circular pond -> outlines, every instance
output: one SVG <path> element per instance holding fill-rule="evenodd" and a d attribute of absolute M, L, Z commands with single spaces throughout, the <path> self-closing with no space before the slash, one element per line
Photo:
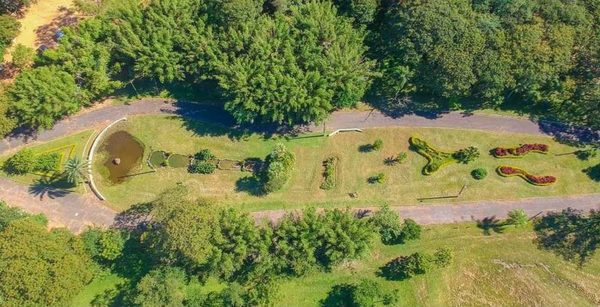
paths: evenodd
<path fill-rule="evenodd" d="M 150 158 L 149 160 L 151 165 L 156 168 L 164 166 L 166 166 L 167 157 L 167 153 L 163 151 L 155 151 L 151 153 Z"/>
<path fill-rule="evenodd" d="M 109 135 L 106 140 L 103 141 L 100 153 L 105 159 L 103 165 L 108 171 L 108 180 L 113 183 L 122 183 L 131 173 L 133 171 L 140 166 L 144 153 L 144 145 L 129 133 L 125 131 L 118 131 Z"/>
<path fill-rule="evenodd" d="M 188 167 L 190 159 L 186 156 L 178 154 L 173 154 L 168 157 L 168 164 L 170 167 L 177 168 L 181 168 Z"/>

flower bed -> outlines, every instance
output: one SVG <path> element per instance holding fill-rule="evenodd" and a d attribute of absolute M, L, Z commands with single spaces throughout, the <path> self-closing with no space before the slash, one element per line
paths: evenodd
<path fill-rule="evenodd" d="M 513 148 L 509 148 L 497 147 L 492 150 L 493 155 L 498 158 L 516 158 L 524 156 L 529 153 L 532 152 L 544 154 L 548 154 L 549 146 L 545 144 L 523 144 L 518 147 Z"/>
<path fill-rule="evenodd" d="M 320 186 L 321 189 L 326 190 L 330 190 L 334 188 L 336 184 L 336 171 L 338 162 L 338 158 L 336 157 L 330 157 L 323 162 L 324 169 L 323 176 L 323 181 L 321 185 Z"/>
<path fill-rule="evenodd" d="M 532 175 L 528 173 L 524 170 L 519 168 L 508 166 L 501 166 L 497 168 L 498 174 L 504 177 L 509 177 L 518 176 L 522 178 L 531 184 L 539 186 L 545 186 L 553 184 L 557 181 L 557 178 L 553 176 L 538 176 Z"/>
<path fill-rule="evenodd" d="M 435 172 L 442 168 L 442 167 L 454 162 L 457 162 L 451 153 L 442 152 L 437 150 L 432 147 L 426 142 L 420 139 L 412 136 L 409 140 L 410 145 L 421 155 L 425 157 L 428 161 L 428 164 L 423 168 L 422 173 L 425 175 L 430 175 Z"/>

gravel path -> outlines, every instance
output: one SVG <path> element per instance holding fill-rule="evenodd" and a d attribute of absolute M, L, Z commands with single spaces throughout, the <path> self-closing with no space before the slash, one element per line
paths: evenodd
<path fill-rule="evenodd" d="M 232 122 L 228 116 L 216 108 L 195 106 L 191 108 L 185 104 L 175 105 L 163 99 L 146 99 L 129 105 L 111 106 L 87 111 L 57 123 L 53 129 L 27 135 L 23 135 L 6 138 L 0 142 L 0 155 L 21 146 L 37 142 L 45 142 L 94 127 L 100 127 L 126 116 L 158 114 L 173 114 L 213 122 Z M 113 223 L 116 212 L 108 208 L 90 194 L 84 195 L 73 193 L 62 195 L 57 191 L 44 191 L 40 197 L 39 191 L 31 191 L 30 187 L 24 186 L 7 179 L 0 178 L 0 199 L 33 213 L 44 213 L 51 220 L 51 226 L 66 227 L 75 232 L 81 232 L 87 225 L 109 226 Z M 398 118 L 388 117 L 378 112 L 335 112 L 325 125 L 328 131 L 346 128 L 366 128 L 399 126 L 404 127 L 431 127 L 469 129 L 537 135 L 547 135 L 549 131 L 545 125 L 536 123 L 526 119 L 482 114 L 466 115 L 459 112 L 452 112 L 433 118 L 409 115 Z M 583 209 L 600 209 L 600 193 L 582 196 L 550 198 L 526 199 L 508 202 L 487 202 L 437 205 L 431 204 L 419 206 L 400 206 L 394 207 L 403 217 L 412 218 L 423 224 L 448 223 L 475 220 L 491 216 L 504 217 L 507 212 L 515 208 L 524 208 L 531 216 L 543 211 L 560 210 L 567 207 Z M 252 213 L 257 219 L 278 220 L 285 212 L 281 210 Z M 308 127 L 313 131 L 322 131 L 323 125 Z M 372 210 L 375 208 L 365 208 L 362 210 Z"/>

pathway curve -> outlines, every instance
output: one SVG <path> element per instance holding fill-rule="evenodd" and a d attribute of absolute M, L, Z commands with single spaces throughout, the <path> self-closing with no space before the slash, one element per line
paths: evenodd
<path fill-rule="evenodd" d="M 76 232 L 81 232 L 87 225 L 109 226 L 113 223 L 116 212 L 103 205 L 103 203 L 89 195 L 72 194 L 58 195 L 53 191 L 47 191 L 40 197 L 39 192 L 4 178 L 0 178 L 0 200 L 6 201 L 9 205 L 18 206 L 32 213 L 44 213 L 51 221 L 52 226 L 66 227 Z M 104 125 L 126 116 L 158 114 L 172 114 L 190 117 L 208 121 L 227 121 L 227 116 L 215 108 L 200 106 L 189 107 L 189 104 L 175 104 L 163 99 L 145 99 L 129 105 L 111 106 L 86 111 L 57 123 L 53 129 L 40 132 L 32 136 L 19 136 L 6 138 L 0 142 L 0 154 L 37 141 L 48 141 L 94 127 Z M 500 132 L 507 132 L 537 135 L 547 135 L 547 130 L 541 125 L 523 118 L 479 114 L 465 115 L 459 112 L 451 112 L 435 118 L 428 118 L 412 115 L 395 118 L 388 117 L 378 112 L 334 112 L 326 124 L 327 131 L 345 128 L 366 128 L 400 126 L 407 127 L 430 127 L 472 129 Z M 591 209 L 600 209 L 600 193 L 581 196 L 531 199 L 526 199 L 510 202 L 480 202 L 476 204 L 457 204 L 410 206 L 400 206 L 394 207 L 403 217 L 412 218 L 423 224 L 446 223 L 465 221 L 491 216 L 504 217 L 507 212 L 515 208 L 525 208 L 530 215 L 543 211 L 560 210 L 567 207 L 572 207 L 584 210 Z M 252 213 L 258 218 L 277 219 L 283 215 L 283 210 Z M 322 131 L 322 126 L 313 126 L 308 128 L 313 131 Z M 364 210 L 373 210 L 373 208 L 364 208 Z"/>

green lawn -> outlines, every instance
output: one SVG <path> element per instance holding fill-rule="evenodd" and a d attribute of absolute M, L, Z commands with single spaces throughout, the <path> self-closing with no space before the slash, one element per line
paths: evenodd
<path fill-rule="evenodd" d="M 316 272 L 301 278 L 284 280 L 281 284 L 279 300 L 275 306 L 316 306 L 336 284 L 354 282 L 361 278 L 376 279 L 387 289 L 398 289 L 400 294 L 399 306 L 588 306 L 600 304 L 600 256 L 595 256 L 582 268 L 564 261 L 550 252 L 538 250 L 532 241 L 534 234 L 529 228 L 519 229 L 507 226 L 502 234 L 497 233 L 487 236 L 472 223 L 425 227 L 421 240 L 404 245 L 388 246 L 379 244 L 361 260 L 351 262 L 336 268 L 330 273 Z M 440 247 L 448 247 L 453 251 L 454 261 L 449 267 L 404 281 L 388 281 L 375 275 L 379 268 L 393 258 L 418 251 L 431 252 Z M 88 306 L 93 297 L 123 281 L 114 275 L 93 281 L 76 299 L 74 306 Z M 190 287 L 190 291 L 204 291 L 219 289 L 219 285 L 213 279 L 207 286 L 201 287 L 194 282 Z"/>
<path fill-rule="evenodd" d="M 75 144 L 75 146 L 72 152 L 72 156 L 77 156 L 82 157 L 86 149 L 86 145 L 89 146 L 88 142 L 94 131 L 92 130 L 87 130 L 72 135 L 49 142 L 44 143 L 34 144 L 28 147 L 36 154 L 41 154 L 58 149 L 67 147 Z M 1 167 L 0 169 L 0 176 L 6 177 L 18 182 L 29 185 L 34 184 L 44 177 L 35 174 L 15 175 L 7 174 Z M 0 156 L 0 165 L 3 165 L 5 161 L 11 157 L 13 153 Z M 61 151 L 67 154 L 71 151 L 66 149 Z M 62 186 L 63 183 L 58 183 L 58 186 Z"/>
<path fill-rule="evenodd" d="M 207 147 L 221 159 L 243 159 L 253 157 L 264 158 L 277 142 L 282 142 L 295 153 L 297 161 L 292 179 L 283 190 L 266 196 L 256 196 L 246 190 L 254 187 L 249 174 L 233 171 L 219 171 L 210 175 L 190 175 L 183 169 L 160 168 L 157 173 L 146 173 L 151 170 L 144 164 L 138 171 L 141 175 L 132 177 L 121 185 L 112 185 L 98 177 L 98 186 L 114 208 L 122 210 L 133 204 L 152 200 L 162 191 L 179 183 L 189 187 L 194 196 L 212 199 L 250 211 L 256 210 L 304 207 L 309 204 L 321 207 L 378 205 L 384 203 L 392 205 L 408 205 L 417 203 L 417 198 L 456 195 L 464 185 L 468 186 L 458 201 L 495 200 L 507 200 L 520 198 L 593 193 L 600 192 L 600 185 L 587 177 L 581 170 L 600 162 L 600 157 L 590 161 L 580 161 L 574 155 L 554 156 L 558 154 L 572 152 L 575 148 L 557 143 L 548 137 L 513 134 L 492 133 L 479 131 L 431 128 L 402 128 L 368 129 L 361 133 L 343 133 L 329 138 L 312 135 L 306 135 L 289 139 L 283 138 L 275 139 L 252 135 L 242 137 L 228 130 L 197 122 L 187 123 L 181 118 L 169 116 L 146 116 L 132 118 L 115 129 L 125 129 L 146 144 L 146 158 L 153 149 L 183 154 L 192 154 Z M 450 152 L 472 145 L 478 147 L 482 153 L 480 159 L 470 165 L 452 164 L 429 176 L 422 176 L 421 171 L 426 162 L 425 158 L 409 150 L 408 138 L 417 135 L 439 150 Z M 542 142 L 550 145 L 550 155 L 531 154 L 522 159 L 495 159 L 487 153 L 496 146 L 511 146 L 532 142 Z M 559 178 L 555 185 L 547 187 L 532 186 L 519 178 L 504 178 L 497 175 L 494 169 L 503 164 L 520 167 L 535 175 L 553 175 Z M 323 168 L 322 161 L 331 156 L 340 157 L 337 185 L 333 190 L 325 191 L 320 189 Z M 391 167 L 384 164 L 384 158 L 396 155 L 401 151 L 408 152 L 408 157 L 404 164 Z M 361 145 L 371 143 L 379 137 L 384 141 L 383 151 L 366 153 L 358 151 Z M 487 168 L 489 175 L 485 180 L 477 181 L 471 178 L 470 171 L 477 167 Z M 386 184 L 372 185 L 367 183 L 367 178 L 380 172 L 386 173 Z M 102 174 L 102 158 L 95 161 L 95 171 Z M 352 200 L 348 194 L 356 191 L 359 197 Z"/>

